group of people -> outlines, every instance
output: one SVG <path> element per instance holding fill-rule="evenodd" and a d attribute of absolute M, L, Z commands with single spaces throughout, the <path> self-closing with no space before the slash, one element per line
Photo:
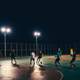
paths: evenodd
<path fill-rule="evenodd" d="M 76 53 L 74 49 L 70 49 L 70 54 L 72 58 L 70 62 L 70 65 L 72 68 L 76 66 L 74 62 L 75 62 L 76 58 Z M 58 48 L 57 55 L 55 60 L 55 64 L 56 66 L 60 65 L 60 61 L 61 59 L 60 58 L 62 54 L 62 52 L 60 48 Z"/>
<path fill-rule="evenodd" d="M 34 66 L 35 64 L 42 65 L 43 61 L 42 63 L 42 52 L 40 51 L 37 55 L 37 57 L 34 51 L 33 53 L 32 51 L 30 59 L 30 64 Z M 73 67 L 77 66 L 74 64 L 74 63 L 76 59 L 76 53 L 74 49 L 70 49 L 70 54 L 72 58 L 70 62 L 70 66 Z M 58 48 L 56 57 L 55 62 L 56 67 L 57 66 L 61 64 L 60 63 L 61 59 L 60 59 L 62 54 L 62 50 L 59 48 Z M 11 63 L 13 64 L 17 64 L 16 60 L 15 51 L 13 48 L 10 55 L 11 59 Z"/>
<path fill-rule="evenodd" d="M 30 64 L 36 65 L 35 64 L 35 63 L 42 64 L 42 52 L 40 50 L 40 52 L 36 58 L 35 52 L 33 52 L 31 53 Z M 61 65 L 60 61 L 61 61 L 62 50 L 59 48 L 58 48 L 56 56 L 55 63 L 56 66 Z M 70 50 L 70 54 L 72 58 L 70 62 L 70 66 L 73 67 L 75 67 L 76 66 L 74 62 L 75 62 L 76 58 L 76 55 L 75 50 L 71 49 Z"/>
<path fill-rule="evenodd" d="M 35 64 L 41 65 L 42 63 L 42 52 L 40 51 L 37 55 L 37 57 L 35 53 L 36 52 L 32 52 L 31 54 L 30 63 L 33 67 Z"/>
<path fill-rule="evenodd" d="M 35 63 L 42 64 L 42 53 L 41 51 L 37 57 L 36 58 L 35 52 L 33 52 L 31 53 L 30 64 L 36 65 L 35 64 Z M 61 62 L 62 50 L 59 48 L 58 48 L 55 61 L 55 66 L 57 66 L 61 65 L 60 60 Z M 76 66 L 74 62 L 75 62 L 76 58 L 76 54 L 74 49 L 70 49 L 70 54 L 72 58 L 70 62 L 70 67 L 72 67 L 72 68 Z"/>
<path fill-rule="evenodd" d="M 35 53 L 36 52 L 33 52 L 31 53 L 30 64 L 34 66 L 36 63 L 39 65 L 43 64 L 42 63 L 42 52 L 40 51 L 37 57 Z M 17 64 L 15 53 L 15 50 L 13 48 L 10 54 L 11 60 L 12 65 L 13 64 Z"/>

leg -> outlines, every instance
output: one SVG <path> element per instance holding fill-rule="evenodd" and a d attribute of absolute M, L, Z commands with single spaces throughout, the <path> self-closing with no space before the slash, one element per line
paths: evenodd
<path fill-rule="evenodd" d="M 13 58 L 11 58 L 11 62 L 13 65 Z"/>
<path fill-rule="evenodd" d="M 58 64 L 61 65 L 60 63 L 60 59 L 58 59 Z"/>
<path fill-rule="evenodd" d="M 39 56 L 37 59 L 37 62 L 39 62 Z"/>
<path fill-rule="evenodd" d="M 42 59 L 41 57 L 40 61 L 42 62 L 39 63 L 43 64 Z"/>
<path fill-rule="evenodd" d="M 32 63 L 32 58 L 30 58 L 30 66 Z"/>
<path fill-rule="evenodd" d="M 40 58 L 40 64 L 42 64 L 42 58 Z"/>
<path fill-rule="evenodd" d="M 71 69 L 73 66 L 73 58 L 70 63 Z"/>
<path fill-rule="evenodd" d="M 37 63 L 38 65 L 40 60 L 38 56 L 37 61 Z"/>
<path fill-rule="evenodd" d="M 35 64 L 35 59 L 33 59 L 33 67 Z"/>
<path fill-rule="evenodd" d="M 15 57 L 14 60 L 15 64 L 17 64 Z"/>
<path fill-rule="evenodd" d="M 75 60 L 73 59 L 71 62 L 71 66 L 72 68 L 77 66 L 74 64 Z"/>
<path fill-rule="evenodd" d="M 55 61 L 55 66 L 57 66 L 57 58 Z"/>

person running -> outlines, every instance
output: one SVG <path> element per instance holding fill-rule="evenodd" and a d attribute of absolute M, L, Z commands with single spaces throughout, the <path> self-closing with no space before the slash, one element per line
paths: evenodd
<path fill-rule="evenodd" d="M 59 63 L 60 66 L 60 57 L 62 53 L 60 48 L 58 48 L 57 57 L 56 55 L 55 64 L 57 67 Z"/>
<path fill-rule="evenodd" d="M 38 55 L 37 62 L 39 65 L 42 64 L 42 52 L 40 50 L 40 53 Z"/>
<path fill-rule="evenodd" d="M 71 62 L 70 60 L 70 65 L 72 68 L 76 66 L 74 63 L 76 59 L 76 54 L 74 50 L 72 49 L 71 48 L 70 53 L 72 57 Z"/>
<path fill-rule="evenodd" d="M 36 55 L 35 57 L 35 52 L 32 52 L 31 55 L 30 61 L 30 65 L 34 66 L 35 64 L 35 59 Z"/>
<path fill-rule="evenodd" d="M 10 55 L 11 59 L 11 62 L 12 64 L 16 64 L 17 62 L 16 61 L 15 54 L 15 50 L 13 48 Z"/>

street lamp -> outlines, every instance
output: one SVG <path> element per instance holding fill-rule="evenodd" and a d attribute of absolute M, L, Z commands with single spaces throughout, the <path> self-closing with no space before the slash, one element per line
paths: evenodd
<path fill-rule="evenodd" d="M 37 55 L 38 47 L 38 37 L 42 35 L 41 34 L 39 31 L 35 31 L 34 34 L 34 35 L 36 38 L 36 53 Z"/>
<path fill-rule="evenodd" d="M 6 35 L 11 32 L 11 28 L 6 27 L 2 27 L 0 30 L 4 35 L 4 54 L 6 58 Z"/>

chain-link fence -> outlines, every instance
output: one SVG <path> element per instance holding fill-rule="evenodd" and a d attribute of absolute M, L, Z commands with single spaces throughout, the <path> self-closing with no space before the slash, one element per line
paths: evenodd
<path fill-rule="evenodd" d="M 10 53 L 13 48 L 15 51 L 16 56 L 21 56 L 19 57 L 26 56 L 31 55 L 29 54 L 33 51 L 36 51 L 36 45 L 34 44 L 27 43 L 29 44 L 25 43 L 7 43 L 6 46 L 6 55 L 7 57 L 10 56 Z M 53 54 L 53 47 L 51 45 L 43 44 L 38 44 L 38 52 L 41 51 L 42 51 L 44 55 L 48 55 L 46 54 L 50 55 Z M 2 43 L 0 43 L 0 56 L 4 56 L 3 57 L 5 56 L 4 51 L 4 44 Z"/>
<path fill-rule="evenodd" d="M 10 53 L 12 49 L 15 49 L 15 55 L 18 56 L 22 57 L 25 56 L 29 56 L 32 51 L 36 51 L 36 45 L 35 44 L 27 43 L 7 43 L 6 46 L 6 55 L 7 57 L 10 56 Z M 51 44 L 38 44 L 38 51 L 43 51 L 41 52 L 45 55 L 52 55 L 56 54 L 57 50 L 57 48 L 60 47 L 61 48 L 64 54 L 69 53 L 69 48 L 71 48 L 71 46 L 64 45 L 66 46 L 62 47 L 58 46 L 58 47 L 55 45 Z M 0 56 L 4 57 L 5 56 L 4 51 L 4 44 L 2 43 L 0 43 Z M 77 48 L 78 52 L 79 54 L 79 51 Z"/>

